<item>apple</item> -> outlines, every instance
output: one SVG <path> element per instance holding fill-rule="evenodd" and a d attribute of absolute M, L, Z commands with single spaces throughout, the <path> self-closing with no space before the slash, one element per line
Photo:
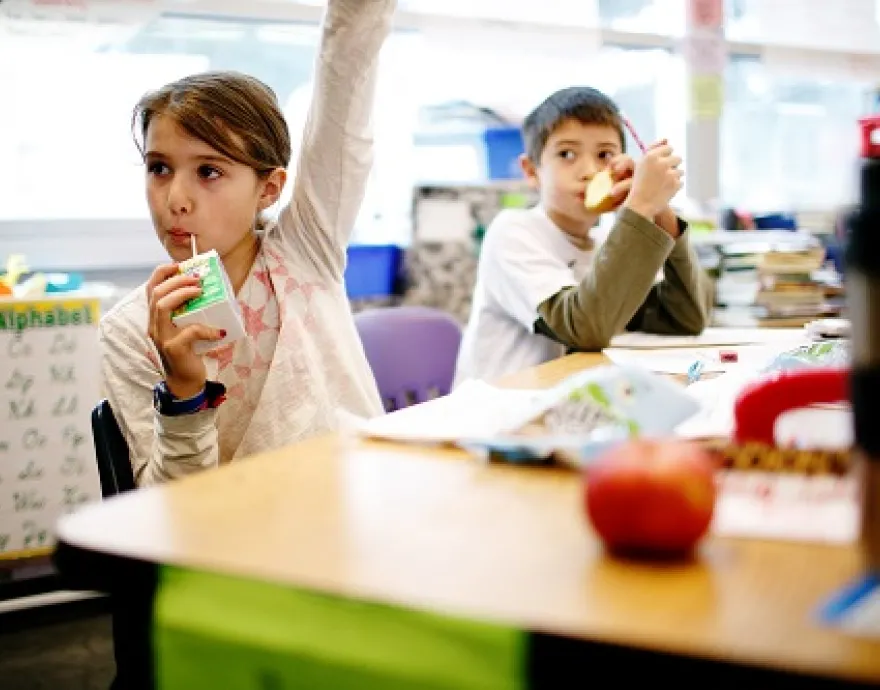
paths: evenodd
<path fill-rule="evenodd" d="M 712 520 L 716 497 L 715 470 L 716 464 L 710 452 L 695 443 L 677 440 L 642 440 L 629 441 L 614 447 L 589 464 L 584 472 L 586 513 L 592 526 L 610 552 L 634 555 L 678 556 L 689 553 L 708 530 Z"/>
<path fill-rule="evenodd" d="M 590 181 L 586 188 L 584 205 L 589 211 L 600 214 L 613 211 L 617 204 L 617 200 L 613 197 L 611 193 L 615 183 L 608 170 L 604 170 L 597 173 Z"/>

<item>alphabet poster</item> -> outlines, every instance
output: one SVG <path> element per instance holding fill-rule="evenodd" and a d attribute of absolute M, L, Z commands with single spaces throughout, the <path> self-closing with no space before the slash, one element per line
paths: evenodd
<path fill-rule="evenodd" d="M 101 494 L 90 424 L 91 410 L 99 399 L 99 360 L 97 334 L 100 307 L 98 299 L 66 297 L 31 300 L 0 299 L 0 559 L 20 558 L 48 553 L 53 545 L 54 526 L 58 518 L 83 504 L 100 499 Z"/>

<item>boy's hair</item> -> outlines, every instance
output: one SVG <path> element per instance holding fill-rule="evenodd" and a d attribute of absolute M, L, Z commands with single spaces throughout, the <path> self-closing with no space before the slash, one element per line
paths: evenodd
<path fill-rule="evenodd" d="M 615 102 L 598 90 L 590 87 L 570 87 L 555 92 L 534 109 L 524 120 L 522 130 L 526 154 L 533 163 L 538 164 L 549 136 L 559 125 L 568 120 L 575 120 L 586 125 L 605 125 L 615 128 L 620 136 L 622 150 L 626 150 L 622 116 Z"/>
<path fill-rule="evenodd" d="M 132 125 L 135 141 L 142 155 L 150 123 L 157 114 L 170 117 L 190 135 L 204 142 L 229 158 L 250 167 L 262 178 L 277 168 L 286 168 L 290 162 L 291 148 L 289 131 L 275 94 L 271 88 L 255 78 L 235 72 L 207 72 L 186 77 L 144 95 L 134 108 Z"/>

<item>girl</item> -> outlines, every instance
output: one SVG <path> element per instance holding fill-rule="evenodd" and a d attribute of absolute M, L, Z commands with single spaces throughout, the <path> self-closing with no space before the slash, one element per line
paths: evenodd
<path fill-rule="evenodd" d="M 272 91 L 256 79 L 235 73 L 207 73 L 184 78 L 145 96 L 135 108 L 134 125 L 146 166 L 147 199 L 155 232 L 174 262 L 189 258 L 193 240 L 199 251 L 217 250 L 240 303 L 247 337 L 201 357 L 192 352 L 195 341 L 219 341 L 224 334 L 203 324 L 179 328 L 170 321 L 173 310 L 200 293 L 197 279 L 179 275 L 176 263 L 157 267 L 145 287 L 125 297 L 100 323 L 103 387 L 128 443 L 137 484 L 153 484 L 288 444 L 334 427 L 337 407 L 368 418 L 382 412 L 379 396 L 352 319 L 343 284 L 346 245 L 364 193 L 371 162 L 370 115 L 374 97 L 378 52 L 389 31 L 395 0 L 329 0 L 318 57 L 316 79 L 291 201 L 281 212 L 277 223 L 267 223 L 259 215 L 280 197 L 291 152 L 288 129 Z"/>

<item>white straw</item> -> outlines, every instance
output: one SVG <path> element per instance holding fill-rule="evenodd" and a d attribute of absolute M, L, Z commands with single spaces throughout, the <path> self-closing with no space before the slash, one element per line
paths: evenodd
<path fill-rule="evenodd" d="M 194 258 L 197 254 L 196 239 L 195 235 L 191 235 L 191 244 L 192 254 Z"/>

